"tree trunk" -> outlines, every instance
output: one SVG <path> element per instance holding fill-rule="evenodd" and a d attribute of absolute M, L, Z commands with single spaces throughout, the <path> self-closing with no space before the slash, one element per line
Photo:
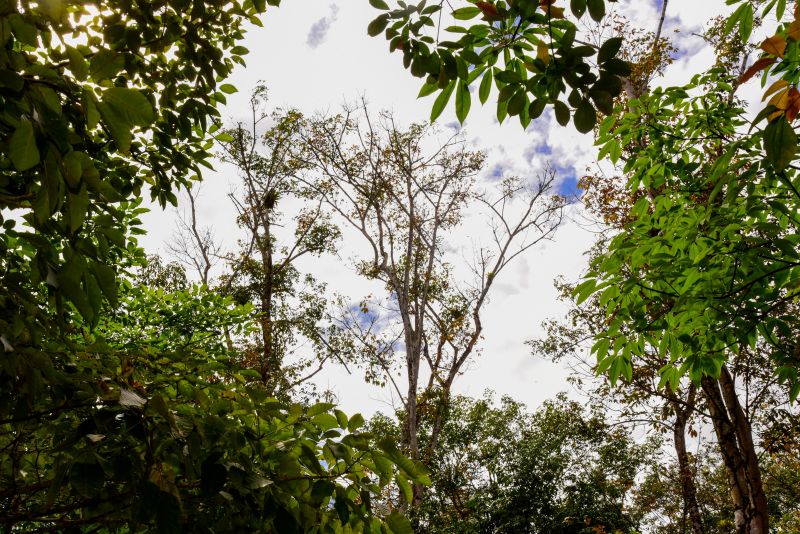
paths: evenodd
<path fill-rule="evenodd" d="M 768 534 L 768 513 L 767 502 L 762 483 L 750 426 L 738 400 L 732 378 L 727 369 L 723 367 L 719 381 L 707 376 L 702 379 L 702 385 L 731 488 L 731 495 L 735 511 L 736 534 Z"/>
<path fill-rule="evenodd" d="M 674 445 L 677 456 L 679 468 L 679 475 L 684 505 L 684 514 L 689 516 L 693 534 L 705 534 L 704 527 L 697 498 L 697 492 L 686 446 L 686 430 L 689 408 L 681 408 L 677 402 L 672 402 L 676 417 L 673 429 L 674 437 Z M 693 398 L 693 392 L 688 397 Z"/>

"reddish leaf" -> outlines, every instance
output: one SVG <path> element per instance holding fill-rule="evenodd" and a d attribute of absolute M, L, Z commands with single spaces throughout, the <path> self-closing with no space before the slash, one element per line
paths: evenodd
<path fill-rule="evenodd" d="M 788 101 L 786 111 L 786 118 L 790 123 L 794 121 L 797 117 L 800 110 L 800 92 L 793 86 L 788 92 Z"/>
<path fill-rule="evenodd" d="M 800 21 L 793 21 L 788 27 L 786 31 L 787 38 L 795 41 L 800 40 Z"/>
<path fill-rule="evenodd" d="M 755 62 L 742 74 L 738 80 L 740 84 L 746 83 L 748 81 L 756 74 L 762 70 L 777 62 L 777 58 L 762 57 Z"/>
<path fill-rule="evenodd" d="M 476 5 L 482 12 L 486 19 L 493 20 L 497 20 L 502 18 L 499 13 L 495 5 L 489 2 L 483 1 L 477 1 Z"/>

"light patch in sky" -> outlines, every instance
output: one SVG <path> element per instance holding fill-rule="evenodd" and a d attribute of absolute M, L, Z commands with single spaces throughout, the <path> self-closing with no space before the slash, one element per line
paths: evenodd
<path fill-rule="evenodd" d="M 324 42 L 328 32 L 333 24 L 337 19 L 338 10 L 338 6 L 334 4 L 331 4 L 329 14 L 326 16 L 321 18 L 312 24 L 307 37 L 306 44 L 313 49 L 315 49 Z"/>

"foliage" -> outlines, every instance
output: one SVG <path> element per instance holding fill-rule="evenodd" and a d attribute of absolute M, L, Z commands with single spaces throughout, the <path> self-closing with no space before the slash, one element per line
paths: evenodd
<path fill-rule="evenodd" d="M 399 456 L 389 441 L 374 450 L 369 436 L 358 430 L 364 419 L 358 415 L 349 418 L 329 404 L 307 406 L 283 403 L 268 397 L 260 388 L 247 386 L 250 371 L 231 364 L 222 332 L 229 327 L 235 335 L 250 327 L 249 310 L 198 286 L 172 291 L 125 283 L 117 310 L 107 310 L 94 332 L 77 323 L 70 344 L 72 358 L 65 365 L 70 377 L 54 386 L 55 410 L 43 397 L 39 412 L 4 419 L 0 428 L 0 447 L 4 452 L 0 468 L 1 523 L 22 531 L 89 525 L 142 530 L 208 532 L 340 532 L 344 528 L 376 532 L 390 532 L 373 514 L 371 499 L 393 478 L 425 483 L 424 469 Z"/>
<path fill-rule="evenodd" d="M 323 326 L 327 311 L 326 286 L 310 274 L 301 272 L 299 265 L 303 259 L 335 252 L 340 233 L 323 209 L 323 204 L 298 177 L 308 167 L 301 157 L 302 143 L 300 131 L 306 119 L 296 110 L 266 112 L 267 88 L 261 85 L 254 89 L 250 101 L 252 120 L 250 124 L 238 123 L 216 135 L 222 147 L 222 159 L 236 168 L 240 178 L 240 191 L 230 195 L 238 214 L 237 223 L 245 232 L 238 252 L 225 255 L 230 270 L 221 276 L 218 285 L 223 293 L 233 295 L 239 302 L 252 302 L 259 326 L 259 334 L 248 337 L 240 351 L 240 364 L 259 371 L 261 383 L 277 396 L 289 394 L 315 375 L 334 354 Z M 262 133 L 257 130 L 268 120 L 274 124 Z"/>
<path fill-rule="evenodd" d="M 477 83 L 480 103 L 487 103 L 493 84 L 497 89 L 497 119 L 502 122 L 507 116 L 517 116 L 524 127 L 540 116 L 548 105 L 552 105 L 559 124 L 566 125 L 572 116 L 575 127 L 585 134 L 595 127 L 598 111 L 607 114 L 613 112 L 614 100 L 623 90 L 621 77 L 631 74 L 629 65 L 618 57 L 623 38 L 615 36 L 596 46 L 577 39 L 577 22 L 587 17 L 597 22 L 604 20 L 607 4 L 606 0 L 570 0 L 570 11 L 575 21 L 568 19 L 566 9 L 553 0 L 539 2 L 470 0 L 459 2 L 450 14 L 458 25 L 441 28 L 443 1 L 427 7 L 425 0 L 416 5 L 400 2 L 394 10 L 382 0 L 371 0 L 372 6 L 384 12 L 369 25 L 368 32 L 372 37 L 383 33 L 390 42 L 390 51 L 402 50 L 404 66 L 415 76 L 427 78 L 419 96 L 439 93 L 431 111 L 431 121 L 437 118 L 454 95 L 456 115 L 463 124 L 471 106 L 471 86 Z M 479 18 L 479 22 L 467 27 L 457 22 Z M 426 32 L 429 27 L 435 28 L 435 38 Z M 452 36 L 452 40 L 440 39 L 442 33 Z"/>
<path fill-rule="evenodd" d="M 88 323 L 96 320 L 104 298 L 115 301 L 115 267 L 125 246 L 128 227 L 125 202 L 138 199 L 144 186 L 162 203 L 175 201 L 174 188 L 187 182 L 189 175 L 210 164 L 205 131 L 229 87 L 216 81 L 227 76 L 248 50 L 236 44 L 243 36 L 242 22 L 260 23 L 257 14 L 264 11 L 265 1 L 230 2 L 222 5 L 176 0 L 161 3 L 159 8 L 125 2 L 3 2 L 0 11 L 0 83 L 3 109 L 0 119 L 0 210 L 18 210 L 15 220 L 24 219 L 27 228 L 14 227 L 12 219 L 5 220 L 0 246 L 3 337 L 9 346 L 25 345 L 40 338 L 50 323 L 44 308 L 53 306 L 62 314 L 66 302 L 71 302 Z"/>
<path fill-rule="evenodd" d="M 552 193 L 555 176 L 551 168 L 527 181 L 509 175 L 482 191 L 475 181 L 484 161 L 484 153 L 469 150 L 462 134 L 445 135 L 433 125 L 422 123 L 400 128 L 390 113 L 371 118 L 364 104 L 360 110 L 346 110 L 342 115 L 311 120 L 303 138 L 311 169 L 309 183 L 343 224 L 359 234 L 369 247 L 357 266 L 363 277 L 382 283 L 386 298 L 367 298 L 358 304 L 346 306 L 340 321 L 342 345 L 363 358 L 368 378 L 390 384 L 404 408 L 402 443 L 409 457 L 426 461 L 435 454 L 438 436 L 454 383 L 478 350 L 483 331 L 483 313 L 494 286 L 510 262 L 553 234 L 561 222 L 564 199 Z M 465 228 L 470 216 L 485 218 L 486 232 L 473 241 L 473 259 L 461 273 L 447 237 Z M 431 439 L 420 449 L 417 434 L 424 418 L 432 425 Z M 414 486 L 415 505 L 423 488 Z"/>
<path fill-rule="evenodd" d="M 800 392 L 793 339 L 794 317 L 788 309 L 796 283 L 795 254 L 797 197 L 793 190 L 794 171 L 776 171 L 760 149 L 762 132 L 740 135 L 743 110 L 727 97 L 732 87 L 715 71 L 684 87 L 656 91 L 640 100 L 638 111 L 604 124 L 598 143 L 603 144 L 603 153 L 620 152 L 618 147 L 625 142 L 647 143 L 625 162 L 629 190 L 642 192 L 631 211 L 632 221 L 611 243 L 608 252 L 593 263 L 593 275 L 575 290 L 580 300 L 597 291 L 610 319 L 607 330 L 598 336 L 594 349 L 600 362 L 599 372 L 608 372 L 612 382 L 620 375 L 630 378 L 632 357 L 641 355 L 645 342 L 657 346 L 663 355 L 669 351 L 671 361 L 661 371 L 662 383 L 675 383 L 684 372 L 697 381 L 703 374 L 717 376 L 729 350 L 737 352 L 740 346 L 755 346 L 760 337 L 772 345 L 776 374 L 789 384 L 794 398 Z M 637 332 L 624 338 L 618 335 L 622 324 L 629 324 Z M 688 91 L 703 86 L 704 95 L 690 96 Z"/>
<path fill-rule="evenodd" d="M 136 241 L 144 187 L 162 204 L 175 201 L 175 191 L 210 166 L 209 126 L 219 115 L 216 108 L 235 87 L 221 82 L 248 51 L 239 44 L 245 23 L 261 24 L 257 16 L 279 0 L 212 2 L 169 0 L 157 3 L 103 2 L 54 2 L 0 2 L 0 165 L 0 335 L 3 356 L 0 368 L 0 521 L 6 531 L 22 531 L 301 532 L 409 532 L 408 520 L 393 512 L 378 520 L 370 502 L 392 478 L 418 484 L 427 482 L 422 466 L 402 457 L 389 441 L 372 448 L 369 436 L 359 431 L 363 417 L 348 417 L 328 403 L 309 406 L 279 402 L 249 383 L 251 372 L 234 365 L 225 334 L 243 335 L 251 330 L 250 309 L 201 287 L 189 286 L 179 268 L 150 263 L 137 283 L 128 274 L 142 259 Z"/>
<path fill-rule="evenodd" d="M 419 506 L 413 510 L 413 518 L 419 525 L 419 530 L 434 533 L 554 533 L 629 532 L 637 529 L 639 518 L 628 511 L 638 474 L 651 459 L 658 444 L 654 441 L 636 445 L 623 427 L 612 427 L 599 410 L 589 410 L 561 395 L 545 404 L 534 413 L 528 413 L 523 405 L 507 397 L 497 403 L 490 393 L 480 399 L 457 396 L 453 398 L 442 431 L 440 446 L 430 462 L 432 485 Z M 387 419 L 375 418 L 369 424 L 377 432 L 392 432 Z M 426 424 L 421 433 L 421 442 L 430 439 L 431 426 Z"/>

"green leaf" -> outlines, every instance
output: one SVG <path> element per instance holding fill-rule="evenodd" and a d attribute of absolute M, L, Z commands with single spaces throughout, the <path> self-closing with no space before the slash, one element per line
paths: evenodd
<path fill-rule="evenodd" d="M 597 120 L 597 115 L 596 111 L 592 105 L 588 100 L 583 99 L 577 108 L 574 115 L 574 123 L 577 130 L 582 133 L 589 133 L 594 127 Z"/>
<path fill-rule="evenodd" d="M 89 73 L 92 79 L 97 82 L 111 78 L 121 71 L 125 66 L 124 57 L 116 52 L 105 49 L 102 49 L 90 59 Z"/>
<path fill-rule="evenodd" d="M 778 0 L 776 10 L 776 18 L 779 22 L 782 19 L 785 11 L 786 5 L 786 0 Z"/>
<path fill-rule="evenodd" d="M 742 41 L 746 43 L 749 39 L 752 33 L 754 21 L 753 7 L 749 2 L 745 2 L 742 7 L 744 8 L 739 21 L 739 32 Z"/>
<path fill-rule="evenodd" d="M 221 91 L 226 94 L 232 94 L 238 92 L 237 88 L 231 84 L 225 83 L 226 84 L 221 84 L 219 87 L 220 91 Z"/>
<path fill-rule="evenodd" d="M 320 413 L 312 418 L 312 422 L 317 425 L 323 430 L 327 430 L 338 427 L 338 419 L 333 415 L 329 413 Z"/>
<path fill-rule="evenodd" d="M 381 10 L 389 10 L 389 7 L 387 3 L 383 0 L 369 0 L 370 5 L 375 8 Z"/>
<path fill-rule="evenodd" d="M 554 111 L 557 122 L 562 126 L 566 126 L 569 122 L 570 118 L 570 113 L 569 109 L 566 104 L 558 100 L 554 104 Z"/>
<path fill-rule="evenodd" d="M 407 503 L 411 503 L 413 498 L 413 492 L 411 486 L 405 478 L 399 473 L 395 478 L 395 482 L 397 483 L 400 493 L 404 498 Z"/>
<path fill-rule="evenodd" d="M 347 425 L 347 429 L 351 432 L 353 432 L 364 425 L 365 422 L 364 417 L 360 414 L 354 414 L 350 419 Z"/>
<path fill-rule="evenodd" d="M 527 105 L 526 92 L 524 89 L 520 89 L 509 99 L 508 104 L 508 114 L 511 116 L 515 116 L 519 115 L 523 108 Z"/>
<path fill-rule="evenodd" d="M 455 80 L 451 80 L 438 96 L 433 105 L 430 118 L 430 122 L 434 122 L 440 116 L 447 104 L 453 92 L 456 85 Z"/>
<path fill-rule="evenodd" d="M 493 78 L 492 70 L 488 69 L 484 75 L 479 88 L 479 98 L 481 103 L 485 104 L 489 96 L 491 89 Z"/>
<path fill-rule="evenodd" d="M 455 102 L 456 112 L 456 116 L 460 123 L 463 124 L 469 112 L 471 101 L 471 97 L 468 86 L 463 80 L 459 80 L 457 85 Z"/>
<path fill-rule="evenodd" d="M 797 135 L 792 127 L 783 116 L 778 119 L 768 124 L 764 131 L 763 142 L 767 161 L 772 165 L 774 169 L 780 172 L 787 168 L 794 158 L 796 153 L 798 140 Z"/>
<path fill-rule="evenodd" d="M 84 185 L 76 195 L 69 192 L 67 204 L 67 220 L 68 226 L 73 233 L 77 231 L 84 222 L 87 212 L 89 204 L 89 199 L 86 188 Z"/>
<path fill-rule="evenodd" d="M 414 534 L 411 524 L 407 518 L 398 512 L 394 512 L 386 517 L 385 521 L 393 534 Z"/>
<path fill-rule="evenodd" d="M 89 66 L 84 56 L 76 49 L 72 47 L 67 47 L 67 54 L 69 62 L 69 67 L 72 72 L 79 81 L 83 81 L 86 80 L 89 74 Z"/>
<path fill-rule="evenodd" d="M 137 126 L 149 126 L 155 119 L 154 111 L 149 101 L 140 90 L 122 87 L 114 87 L 106 90 L 103 94 L 102 102 L 110 106 L 127 121 L 132 125 Z"/>
<path fill-rule="evenodd" d="M 456 9 L 452 13 L 453 17 L 458 20 L 468 20 L 473 18 L 477 16 L 481 13 L 480 9 L 476 7 L 465 7 Z"/>
<path fill-rule="evenodd" d="M 725 35 L 729 34 L 733 27 L 741 20 L 744 11 L 748 3 L 744 3 L 737 8 L 728 18 L 723 29 Z"/>
<path fill-rule="evenodd" d="M 313 417 L 322 413 L 324 413 L 331 409 L 334 405 L 331 403 L 321 402 L 313 405 L 307 409 L 307 414 L 309 417 Z"/>
<path fill-rule="evenodd" d="M 599 50 L 597 59 L 598 63 L 603 63 L 615 57 L 621 48 L 623 41 L 622 37 L 614 37 L 605 41 Z"/>
<path fill-rule="evenodd" d="M 587 7 L 587 0 L 570 0 L 570 8 L 572 12 L 576 18 L 581 18 L 585 12 Z"/>
<path fill-rule="evenodd" d="M 432 83 L 427 83 L 422 86 L 416 98 L 421 98 L 429 95 L 435 92 L 439 88 L 436 82 Z"/>
<path fill-rule="evenodd" d="M 381 33 L 385 29 L 388 24 L 389 20 L 389 16 L 386 14 L 384 14 L 379 16 L 371 22 L 368 26 L 367 30 L 369 35 L 374 37 Z"/>
<path fill-rule="evenodd" d="M 605 15 L 605 4 L 604 0 L 587 0 L 587 6 L 590 16 L 593 20 L 597 22 L 601 22 Z"/>
<path fill-rule="evenodd" d="M 602 68 L 606 71 L 614 75 L 624 77 L 630 76 L 631 72 L 630 65 L 626 62 L 618 58 L 613 58 L 603 63 Z"/>
<path fill-rule="evenodd" d="M 614 106 L 613 97 L 609 92 L 601 90 L 590 90 L 589 95 L 599 111 L 607 115 L 613 114 Z"/>
<path fill-rule="evenodd" d="M 32 168 L 40 162 L 40 154 L 37 145 L 32 123 L 24 118 L 14 132 L 9 143 L 9 157 L 17 170 L 22 171 Z"/>

